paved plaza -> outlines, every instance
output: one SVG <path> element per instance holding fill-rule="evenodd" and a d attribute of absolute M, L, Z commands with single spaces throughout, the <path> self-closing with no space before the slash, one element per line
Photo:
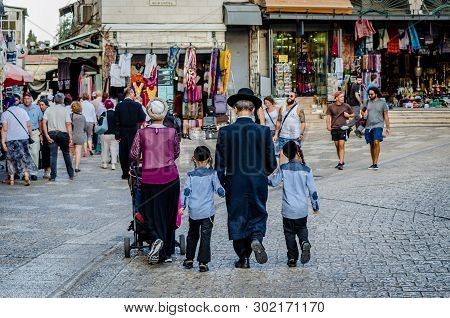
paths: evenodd
<path fill-rule="evenodd" d="M 126 230 L 131 219 L 131 200 L 127 183 L 120 179 L 120 171 L 101 170 L 99 155 L 82 160 L 81 171 L 73 181 L 69 180 L 60 157 L 57 182 L 37 181 L 27 188 L 18 183 L 12 187 L 0 184 L 0 297 L 450 297 L 450 127 L 405 127 L 392 130 L 392 136 L 382 143 L 379 171 L 369 171 L 370 159 L 368 147 L 361 138 L 352 137 L 348 143 L 344 171 L 333 169 L 337 162 L 334 146 L 328 134 L 321 130 L 309 130 L 303 147 L 306 161 L 313 169 L 321 202 L 320 215 L 311 215 L 308 221 L 312 253 L 311 261 L 304 266 L 288 269 L 281 214 L 281 188 L 270 189 L 268 207 L 268 231 L 264 242 L 269 258 L 268 264 L 259 265 L 252 258 L 250 270 L 234 268 L 235 255 L 227 234 L 225 205 L 222 199 L 216 198 L 217 211 L 212 239 L 212 260 L 209 273 L 199 273 L 196 265 L 193 270 L 185 270 L 181 264 L 183 257 L 178 254 L 173 264 L 148 265 L 145 255 L 132 250 L 131 259 L 124 258 L 123 239 L 133 235 Z M 192 167 L 190 159 L 197 142 L 183 140 L 179 167 L 183 183 L 187 172 Z M 187 233 L 187 217 L 176 234 Z M 207 141 L 207 145 L 214 149 L 215 141 Z"/>

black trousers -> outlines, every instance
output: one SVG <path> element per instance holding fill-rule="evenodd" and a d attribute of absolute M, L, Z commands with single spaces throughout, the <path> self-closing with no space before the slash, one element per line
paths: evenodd
<path fill-rule="evenodd" d="M 176 221 L 178 210 L 178 204 L 180 189 L 180 183 L 179 178 L 166 184 L 142 184 L 142 198 L 141 209 L 144 215 L 144 226 L 150 243 L 154 242 L 157 238 L 163 240 L 163 247 L 160 253 L 160 259 L 164 260 L 170 257 L 175 251 L 175 245 L 173 241 L 175 237 Z"/>
<path fill-rule="evenodd" d="M 133 141 L 137 131 L 137 128 L 133 127 L 129 128 L 121 128 L 120 131 L 119 155 L 120 165 L 121 163 L 122 175 L 128 176 L 130 166 L 130 162 L 129 157 Z"/>
<path fill-rule="evenodd" d="M 307 217 L 302 218 L 298 219 L 288 219 L 283 217 L 283 226 L 286 243 L 287 249 L 288 250 L 287 254 L 288 260 L 293 259 L 297 261 L 299 257 L 299 251 L 298 246 L 296 240 L 296 236 L 298 236 L 300 244 L 301 247 L 304 242 L 309 242 L 308 240 Z"/>
<path fill-rule="evenodd" d="M 210 246 L 212 230 L 213 226 L 214 216 L 210 218 L 206 218 L 198 220 L 194 220 L 189 217 L 189 229 L 187 238 L 186 259 L 190 260 L 194 260 L 195 256 L 196 248 L 200 238 L 200 244 L 197 259 L 198 263 L 209 263 L 211 260 L 211 250 Z"/>
<path fill-rule="evenodd" d="M 55 179 L 57 175 L 57 165 L 58 151 L 58 147 L 60 148 L 63 154 L 63 158 L 65 162 L 67 172 L 70 178 L 74 176 L 74 170 L 72 165 L 72 161 L 70 156 L 69 139 L 69 134 L 64 132 L 49 131 L 48 133 L 51 139 L 55 140 L 53 143 L 49 143 L 50 152 L 51 174 L 51 178 Z"/>

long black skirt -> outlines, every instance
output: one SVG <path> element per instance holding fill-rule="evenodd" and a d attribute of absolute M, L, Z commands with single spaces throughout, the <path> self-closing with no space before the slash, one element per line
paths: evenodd
<path fill-rule="evenodd" d="M 178 179 L 165 184 L 142 184 L 142 210 L 144 217 L 144 224 L 148 237 L 150 243 L 160 238 L 163 242 L 163 247 L 160 253 L 160 259 L 165 260 L 175 253 L 175 238 L 176 222 L 178 210 L 178 204 L 180 192 L 180 180 Z"/>

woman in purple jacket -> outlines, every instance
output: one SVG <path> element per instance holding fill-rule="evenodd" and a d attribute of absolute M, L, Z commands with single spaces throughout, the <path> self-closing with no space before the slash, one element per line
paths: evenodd
<path fill-rule="evenodd" d="M 152 121 L 152 124 L 138 131 L 134 139 L 129 158 L 133 161 L 137 161 L 142 157 L 142 206 L 141 210 L 145 220 L 144 225 L 151 243 L 151 249 L 147 259 L 151 265 L 160 262 L 171 262 L 171 256 L 174 252 L 174 242 L 180 187 L 179 173 L 175 161 L 180 153 L 180 141 L 174 128 L 164 127 L 163 122 L 168 110 L 168 104 L 162 99 L 156 98 L 147 104 L 147 112 Z"/>

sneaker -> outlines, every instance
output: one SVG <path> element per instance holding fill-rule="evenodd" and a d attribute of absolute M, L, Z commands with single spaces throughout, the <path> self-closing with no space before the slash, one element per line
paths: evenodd
<path fill-rule="evenodd" d="M 163 241 L 159 239 L 158 239 L 154 241 L 151 247 L 151 249 L 148 255 L 148 263 L 152 265 L 158 263 L 159 259 L 159 252 L 163 246 Z"/>
<path fill-rule="evenodd" d="M 207 264 L 205 263 L 199 263 L 199 272 L 205 272 L 209 271 L 209 268 Z"/>
<path fill-rule="evenodd" d="M 268 258 L 264 247 L 261 242 L 255 239 L 256 240 L 253 240 L 251 244 L 251 248 L 255 254 L 256 261 L 260 264 L 263 264 L 267 262 Z"/>
<path fill-rule="evenodd" d="M 173 262 L 172 258 L 168 258 L 164 260 L 164 264 L 165 263 L 169 264 Z"/>
<path fill-rule="evenodd" d="M 339 164 L 337 167 L 338 170 L 343 170 L 343 164 Z"/>
<path fill-rule="evenodd" d="M 287 263 L 288 267 L 296 267 L 297 265 L 297 261 L 294 259 L 289 259 Z"/>
<path fill-rule="evenodd" d="M 82 171 L 79 169 L 75 169 L 76 174 L 77 173 Z"/>
<path fill-rule="evenodd" d="M 187 269 L 192 269 L 193 267 L 193 261 L 191 260 L 185 259 L 183 262 L 183 266 Z"/>
<path fill-rule="evenodd" d="M 31 175 L 30 178 L 32 181 L 37 181 L 38 179 L 39 178 L 35 175 Z"/>
<path fill-rule="evenodd" d="M 377 164 L 373 165 L 373 170 L 379 170 L 379 168 Z"/>
<path fill-rule="evenodd" d="M 304 242 L 301 247 L 302 248 L 301 259 L 300 259 L 302 264 L 309 262 L 310 258 L 310 252 L 311 246 L 309 242 Z"/>
<path fill-rule="evenodd" d="M 111 167 L 112 170 L 116 170 L 116 165 L 114 164 L 112 164 Z"/>
<path fill-rule="evenodd" d="M 102 164 L 102 168 L 105 169 L 107 169 L 107 164 Z"/>

